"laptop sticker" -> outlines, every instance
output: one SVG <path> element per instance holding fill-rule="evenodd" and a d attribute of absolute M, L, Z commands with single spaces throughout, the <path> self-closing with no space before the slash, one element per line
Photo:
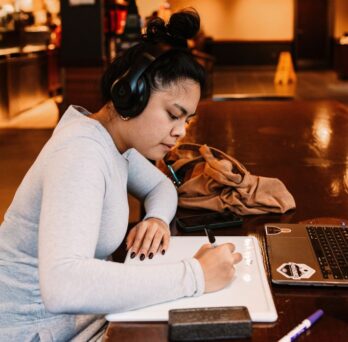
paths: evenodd
<path fill-rule="evenodd" d="M 315 272 L 315 270 L 309 266 L 305 264 L 301 264 L 292 262 L 287 262 L 289 263 L 284 263 L 279 267 L 277 268 L 277 272 L 278 272 L 287 278 L 296 280 L 301 279 L 309 279 Z"/>
<path fill-rule="evenodd" d="M 291 229 L 289 228 L 281 228 L 274 226 L 267 226 L 266 229 L 266 234 L 269 235 L 277 235 L 281 233 L 290 233 L 291 231 Z"/>

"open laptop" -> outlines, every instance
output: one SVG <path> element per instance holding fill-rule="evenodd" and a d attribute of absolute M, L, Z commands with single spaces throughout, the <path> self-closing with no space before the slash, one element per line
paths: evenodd
<path fill-rule="evenodd" d="M 348 286 L 348 227 L 342 226 L 276 223 L 271 224 L 265 224 L 266 242 L 269 265 L 270 266 L 272 282 L 278 284 L 332 286 Z"/>

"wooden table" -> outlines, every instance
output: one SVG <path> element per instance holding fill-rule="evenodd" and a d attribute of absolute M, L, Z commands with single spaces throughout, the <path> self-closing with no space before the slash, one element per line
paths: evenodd
<path fill-rule="evenodd" d="M 199 118 L 190 128 L 184 140 L 199 143 L 205 143 L 223 150 L 236 158 L 246 166 L 251 173 L 281 179 L 295 198 L 297 206 L 296 210 L 280 215 L 258 215 L 245 217 L 242 228 L 224 229 L 215 232 L 219 235 L 244 235 L 253 234 L 263 241 L 263 225 L 267 222 L 296 222 L 326 217 L 338 218 L 337 222 L 348 219 L 348 108 L 338 102 L 324 101 L 299 101 L 269 102 L 239 101 L 221 102 L 203 101 L 198 108 Z M 252 341 L 276 341 L 284 335 L 317 309 L 322 308 L 326 313 L 317 324 L 299 338 L 298 341 L 348 341 L 348 288 L 299 287 L 272 285 L 271 287 L 279 318 L 274 324 L 253 324 Z M 111 323 L 105 335 L 105 341 L 167 341 L 168 328 L 167 323 L 148 323 L 150 324 L 128 323 Z M 173 223 L 173 235 L 181 235 Z M 180 208 L 178 216 L 188 213 Z"/>

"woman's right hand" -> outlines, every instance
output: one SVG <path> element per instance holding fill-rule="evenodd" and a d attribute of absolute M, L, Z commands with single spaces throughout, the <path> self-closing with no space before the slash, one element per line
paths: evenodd
<path fill-rule="evenodd" d="M 235 247 L 232 243 L 225 243 L 213 248 L 210 244 L 206 244 L 201 247 L 194 256 L 200 263 L 204 273 L 205 283 L 205 293 L 209 292 L 213 292 L 221 289 L 228 285 L 231 281 L 235 272 L 234 265 L 242 260 L 242 255 L 239 253 L 234 253 Z"/>

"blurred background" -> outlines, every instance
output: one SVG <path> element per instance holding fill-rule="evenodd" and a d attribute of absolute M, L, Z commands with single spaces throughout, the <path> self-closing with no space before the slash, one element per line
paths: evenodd
<path fill-rule="evenodd" d="M 137 43 L 147 21 L 157 15 L 167 21 L 171 13 L 186 7 L 194 7 L 201 16 L 201 31 L 189 43 L 192 52 L 205 68 L 208 80 L 203 96 L 218 101 L 228 100 L 245 101 L 253 100 L 334 99 L 346 106 L 348 99 L 348 0 L 340 0 L 136 0 L 0 0 L 0 215 L 5 211 L 19 182 L 55 126 L 65 109 L 71 104 L 83 106 L 92 112 L 100 108 L 99 79 L 106 66 L 123 50 Z M 22 129 L 32 129 L 30 136 L 23 138 Z M 47 129 L 47 135 L 40 135 L 39 130 Z"/>
<path fill-rule="evenodd" d="M 158 0 L 11 0 L 0 0 L 0 127 L 18 126 L 25 115 L 31 117 L 37 126 L 44 125 L 52 126 L 70 103 L 82 105 L 92 111 L 98 109 L 101 104 L 99 94 L 99 78 L 105 66 L 123 50 L 137 42 L 147 20 L 157 15 L 167 20 L 171 13 L 186 7 L 194 7 L 201 15 L 201 32 L 189 43 L 197 58 L 206 68 L 209 82 L 204 97 L 227 98 L 255 97 L 285 97 L 308 98 L 328 97 L 347 102 L 348 86 L 344 80 L 348 77 L 348 1 L 344 0 L 175 0 L 168 1 Z M 290 77 L 280 78 L 275 82 L 277 68 L 290 70 Z M 47 112 L 55 113 L 51 119 Z"/>

